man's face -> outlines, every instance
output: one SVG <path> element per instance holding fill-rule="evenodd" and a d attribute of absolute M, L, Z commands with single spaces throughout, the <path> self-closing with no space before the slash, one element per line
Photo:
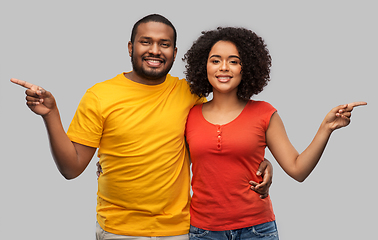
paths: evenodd
<path fill-rule="evenodd" d="M 177 50 L 173 45 L 174 37 L 174 32 L 172 28 L 164 23 L 156 22 L 149 22 L 145 23 L 141 23 L 138 27 L 133 45 L 130 41 L 128 47 L 132 63 L 134 74 L 135 72 L 136 81 L 141 83 L 150 84 L 156 83 L 157 84 L 164 82 L 165 79 L 172 66 L 176 56 Z"/>

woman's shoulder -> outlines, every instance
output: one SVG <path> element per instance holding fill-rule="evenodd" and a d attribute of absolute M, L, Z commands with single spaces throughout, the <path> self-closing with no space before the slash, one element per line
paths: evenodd
<path fill-rule="evenodd" d="M 204 104 L 205 103 L 202 103 L 198 104 L 192 107 L 190 111 L 190 113 L 193 112 L 197 112 L 201 110 L 202 110 L 202 108 Z"/>
<path fill-rule="evenodd" d="M 265 101 L 259 100 L 249 100 L 249 105 L 255 107 L 269 109 L 274 108 L 271 104 Z"/>

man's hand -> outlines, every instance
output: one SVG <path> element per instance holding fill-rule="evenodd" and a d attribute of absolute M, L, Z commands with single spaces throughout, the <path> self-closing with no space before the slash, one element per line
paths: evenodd
<path fill-rule="evenodd" d="M 18 85 L 26 88 L 26 102 L 28 106 L 32 111 L 38 115 L 44 116 L 51 112 L 55 107 L 56 109 L 56 104 L 55 99 L 52 94 L 41 87 L 38 86 L 24 81 L 13 78 L 9 81 Z"/>
<path fill-rule="evenodd" d="M 263 199 L 269 196 L 269 189 L 272 183 L 273 172 L 273 168 L 270 162 L 266 159 L 264 159 L 264 161 L 260 164 L 256 174 L 257 176 L 261 176 L 263 177 L 263 181 L 261 183 L 257 183 L 253 181 L 250 181 L 251 186 L 250 189 L 260 194 L 260 198 Z"/>
<path fill-rule="evenodd" d="M 99 162 L 99 160 L 96 164 L 97 168 L 96 174 L 97 176 L 98 179 L 99 177 L 102 173 L 103 173 L 102 168 Z"/>

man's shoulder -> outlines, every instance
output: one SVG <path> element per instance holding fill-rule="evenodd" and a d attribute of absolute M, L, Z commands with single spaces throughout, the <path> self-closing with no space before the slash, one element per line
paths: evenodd
<path fill-rule="evenodd" d="M 118 74 L 118 75 L 110 79 L 99 82 L 94 85 L 87 90 L 96 91 L 101 91 L 110 87 L 118 87 L 116 86 L 120 85 L 121 81 L 120 81 L 123 75 L 124 74 Z"/>
<path fill-rule="evenodd" d="M 203 103 L 207 101 L 205 97 L 200 97 L 195 94 L 192 93 L 190 87 L 189 83 L 183 78 L 181 79 L 177 77 L 174 77 L 168 74 L 167 76 L 167 80 L 171 81 L 173 86 L 176 91 L 172 91 L 179 95 L 180 95 L 181 99 L 183 96 L 184 98 L 189 100 L 191 104 L 195 105 Z"/>
<path fill-rule="evenodd" d="M 189 85 L 187 81 L 186 80 L 186 79 L 173 76 L 169 74 L 167 74 L 166 81 L 168 81 L 174 85 L 183 87 L 187 89 L 188 91 L 189 89 Z"/>
<path fill-rule="evenodd" d="M 168 73 L 166 79 L 170 81 L 179 82 L 187 82 L 184 78 L 180 78 L 175 76 L 173 76 L 169 74 Z"/>

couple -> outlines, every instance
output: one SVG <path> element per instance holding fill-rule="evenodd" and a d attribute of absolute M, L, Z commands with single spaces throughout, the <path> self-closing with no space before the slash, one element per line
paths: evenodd
<path fill-rule="evenodd" d="M 32 111 L 42 116 L 48 132 L 53 157 L 60 172 L 67 179 L 76 178 L 85 169 L 97 149 L 103 171 L 98 180 L 97 219 L 97 239 L 143 239 L 153 237 L 165 239 L 225 239 L 237 235 L 243 239 L 261 238 L 278 239 L 270 198 L 259 198 L 266 193 L 270 175 L 260 186 L 262 190 L 251 191 L 250 186 L 262 181 L 262 177 L 254 175 L 264 158 L 264 150 L 267 145 L 285 171 L 296 180 L 303 181 L 316 165 L 333 130 L 348 125 L 353 107 L 367 103 L 361 102 L 348 104 L 333 108 L 325 118 L 314 140 L 302 154 L 298 154 L 289 141 L 277 111 L 268 103 L 249 100 L 251 96 L 260 92 L 269 80 L 270 57 L 262 39 L 248 29 L 222 28 L 204 33 L 185 55 L 187 82 L 168 75 L 177 54 L 175 27 L 165 18 L 154 13 L 138 21 L 134 26 L 128 47 L 134 71 L 120 74 L 114 78 L 95 85 L 86 92 L 80 103 L 67 133 L 63 129 L 55 99 L 51 93 L 38 86 L 16 79 L 10 80 L 26 88 L 27 104 Z M 189 146 L 193 170 L 193 198 L 190 204 L 190 166 L 189 153 L 185 146 L 185 137 Z M 206 102 L 205 97 L 213 91 L 213 100 Z M 188 237 L 189 223 L 189 206 L 192 226 Z"/>

